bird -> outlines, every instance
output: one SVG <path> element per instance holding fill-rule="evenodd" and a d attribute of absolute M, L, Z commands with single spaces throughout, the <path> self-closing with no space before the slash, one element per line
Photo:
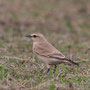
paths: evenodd
<path fill-rule="evenodd" d="M 48 70 L 46 71 L 49 72 L 50 70 L 50 66 L 53 65 L 55 66 L 54 73 L 58 64 L 65 63 L 65 62 L 73 64 L 79 66 L 79 63 L 75 62 L 70 59 L 66 58 L 64 54 L 63 54 L 58 50 L 50 43 L 48 41 L 43 34 L 39 33 L 33 33 L 31 34 L 26 35 L 26 37 L 31 38 L 33 41 L 33 45 L 32 49 L 33 47 L 33 52 L 35 55 L 36 57 L 37 55 L 38 60 L 45 63 L 46 66 Z"/>

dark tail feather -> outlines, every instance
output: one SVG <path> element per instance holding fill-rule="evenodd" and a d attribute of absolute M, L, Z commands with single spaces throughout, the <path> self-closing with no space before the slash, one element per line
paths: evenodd
<path fill-rule="evenodd" d="M 69 61 L 71 63 L 75 65 L 79 66 L 79 63 L 77 63 L 71 60 L 72 59 L 63 58 L 63 60 Z"/>
<path fill-rule="evenodd" d="M 56 59 L 68 61 L 73 64 L 79 66 L 79 63 L 77 63 L 71 60 L 72 59 L 63 58 L 52 56 L 49 57 L 51 58 L 55 58 Z"/>

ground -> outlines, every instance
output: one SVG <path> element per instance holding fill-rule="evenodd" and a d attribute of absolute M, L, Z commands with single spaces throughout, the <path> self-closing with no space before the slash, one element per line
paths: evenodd
<path fill-rule="evenodd" d="M 0 90 L 90 90 L 90 0 L 0 0 Z M 47 69 L 43 63 L 39 62 L 37 58 L 33 55 L 32 48 L 32 40 L 26 38 L 25 35 L 34 32 L 39 32 L 43 34 L 48 40 L 51 43 L 67 57 L 71 59 L 76 62 L 80 63 L 80 66 L 78 66 L 67 64 L 61 64 L 57 66 L 56 71 L 53 75 L 53 66 L 51 66 L 51 70 L 48 74 L 44 73 Z"/>

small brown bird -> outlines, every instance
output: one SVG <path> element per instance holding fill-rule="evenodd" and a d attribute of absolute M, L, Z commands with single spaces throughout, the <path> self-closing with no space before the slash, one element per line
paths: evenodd
<path fill-rule="evenodd" d="M 39 60 L 45 63 L 48 69 L 49 72 L 50 68 L 50 65 L 55 65 L 55 69 L 56 69 L 56 65 L 62 63 L 67 62 L 72 64 L 79 65 L 79 64 L 71 60 L 66 58 L 62 53 L 49 43 L 44 36 L 40 33 L 35 33 L 27 35 L 26 36 L 26 37 L 31 38 L 32 38 L 33 42 L 33 50 L 34 54 L 38 57 Z"/>

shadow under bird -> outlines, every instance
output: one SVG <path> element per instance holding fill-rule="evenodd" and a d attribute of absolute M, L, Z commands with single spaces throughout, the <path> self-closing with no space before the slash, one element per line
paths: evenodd
<path fill-rule="evenodd" d="M 47 73 L 48 72 L 50 71 L 50 65 L 55 65 L 55 69 L 56 69 L 56 65 L 62 63 L 66 62 L 77 65 L 78 67 L 79 65 L 79 64 L 75 62 L 70 59 L 66 58 L 63 54 L 52 45 L 48 42 L 44 36 L 45 35 L 43 35 L 40 33 L 35 33 L 27 35 L 26 36 L 26 37 L 31 38 L 32 38 L 33 42 L 33 53 L 37 56 L 38 60 L 44 62 L 46 65 L 48 69 Z"/>

